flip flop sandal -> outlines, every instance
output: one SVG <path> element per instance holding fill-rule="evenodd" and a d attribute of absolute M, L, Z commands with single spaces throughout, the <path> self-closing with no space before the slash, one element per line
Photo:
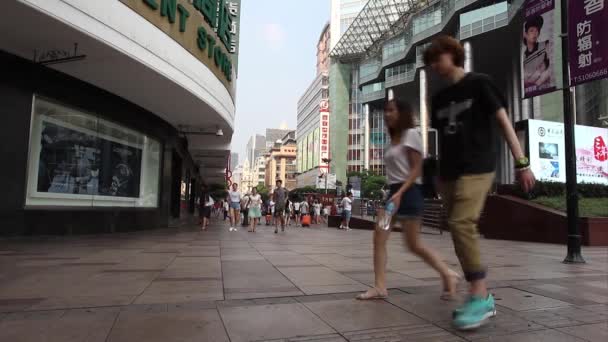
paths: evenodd
<path fill-rule="evenodd" d="M 367 291 L 356 296 L 356 299 L 361 300 L 377 300 L 386 299 L 388 296 L 388 294 L 384 294 L 380 292 L 377 288 L 372 288 Z"/>

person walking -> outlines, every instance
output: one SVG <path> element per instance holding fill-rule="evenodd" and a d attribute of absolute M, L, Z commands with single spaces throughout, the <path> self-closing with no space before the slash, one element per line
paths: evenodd
<path fill-rule="evenodd" d="M 315 199 L 313 204 L 314 220 L 315 224 L 319 224 L 321 217 L 321 203 L 317 200 L 319 199 Z"/>
<path fill-rule="evenodd" d="M 214 202 L 210 195 L 206 186 L 201 187 L 201 193 L 199 199 L 199 213 L 201 220 L 201 227 L 203 231 L 207 230 L 209 224 L 209 220 L 211 215 L 211 211 L 214 204 Z"/>
<path fill-rule="evenodd" d="M 424 62 L 443 79 L 451 84 L 433 96 L 431 102 L 432 126 L 437 130 L 440 139 L 439 188 L 447 213 L 447 219 L 456 252 L 466 279 L 470 285 L 470 295 L 463 305 L 454 312 L 453 325 L 460 330 L 474 329 L 486 323 L 489 318 L 496 315 L 495 302 L 493 296 L 487 292 L 486 277 L 486 269 L 481 260 L 477 223 L 488 193 L 495 181 L 496 157 L 496 139 L 495 126 L 500 128 L 515 160 L 517 179 L 524 192 L 528 192 L 533 188 L 535 181 L 534 175 L 531 171 L 528 158 L 524 155 L 506 110 L 507 104 L 503 96 L 487 75 L 476 73 L 466 73 L 464 69 L 464 48 L 458 40 L 447 36 L 442 36 L 433 40 L 431 44 L 424 54 Z"/>
<path fill-rule="evenodd" d="M 287 189 L 282 186 L 282 180 L 276 180 L 276 187 L 273 193 L 273 199 L 275 202 L 275 234 L 277 234 L 279 225 L 280 224 L 282 233 L 285 231 L 285 214 L 286 202 L 288 197 L 288 193 Z"/>
<path fill-rule="evenodd" d="M 227 200 L 223 200 L 222 203 L 223 212 L 224 216 L 224 220 L 225 222 L 228 217 L 229 211 L 230 209 L 229 204 Z"/>
<path fill-rule="evenodd" d="M 385 107 L 385 124 L 388 129 L 390 140 L 390 144 L 384 155 L 388 183 L 390 187 L 389 203 L 394 204 L 395 212 L 391 219 L 392 229 L 396 221 L 400 221 L 405 244 L 411 252 L 417 255 L 440 274 L 443 285 L 442 299 L 449 300 L 455 295 L 458 278 L 457 273 L 451 270 L 434 251 L 424 245 L 421 241 L 419 232 L 421 227 L 424 203 L 421 181 L 423 153 L 421 134 L 414 127 L 414 113 L 410 104 L 397 100 L 389 100 Z M 387 296 L 386 280 L 387 244 L 391 229 L 387 230 L 382 225 L 377 225 L 374 234 L 374 261 L 375 283 L 374 287 L 356 297 L 361 300 L 383 298 Z"/>
<path fill-rule="evenodd" d="M 246 193 L 243 197 L 240 203 L 241 205 L 241 211 L 243 219 L 242 220 L 242 226 L 244 227 L 248 227 L 249 225 L 249 216 L 248 218 L 249 210 L 249 206 L 250 194 Z"/>
<path fill-rule="evenodd" d="M 229 189 L 228 197 L 230 214 L 230 223 L 231 225 L 229 231 L 237 231 L 238 229 L 236 228 L 239 223 L 241 207 L 241 194 L 238 190 L 238 184 L 233 182 L 231 191 Z"/>
<path fill-rule="evenodd" d="M 349 226 L 350 221 L 352 214 L 352 198 L 353 196 L 351 192 L 349 192 L 346 194 L 348 195 L 343 198 L 341 203 L 342 209 L 342 220 L 340 228 L 349 231 L 351 230 Z"/>
<path fill-rule="evenodd" d="M 291 216 L 293 212 L 293 206 L 292 202 L 289 198 L 286 200 L 285 209 L 285 224 L 286 226 L 290 226 L 291 224 Z"/>
<path fill-rule="evenodd" d="M 248 215 L 250 222 L 250 227 L 249 231 L 256 233 L 256 228 L 259 223 L 262 213 L 262 200 L 261 195 L 257 193 L 257 188 L 253 186 L 252 192 L 249 198 L 248 204 Z"/>
<path fill-rule="evenodd" d="M 310 206 L 306 198 L 301 202 L 300 207 L 301 220 L 300 222 L 301 226 L 303 226 L 305 225 L 301 223 L 304 222 L 304 218 L 305 216 L 309 216 L 310 212 Z M 311 218 L 310 217 L 306 219 L 308 220 Z M 308 221 L 306 222 L 310 223 L 312 222 Z"/>
<path fill-rule="evenodd" d="M 296 227 L 300 227 L 301 225 L 301 210 L 300 212 L 301 206 L 301 201 L 298 201 L 296 198 L 296 200 L 293 204 L 294 210 L 294 214 L 296 223 Z"/>

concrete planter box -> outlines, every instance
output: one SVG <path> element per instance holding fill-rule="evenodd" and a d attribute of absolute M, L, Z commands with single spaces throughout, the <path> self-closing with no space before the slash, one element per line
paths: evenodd
<path fill-rule="evenodd" d="M 488 197 L 483 218 L 480 222 L 479 227 L 480 232 L 485 238 L 494 239 L 566 244 L 567 240 L 567 218 L 565 213 L 512 196 L 493 195 Z M 579 220 L 584 246 L 608 246 L 608 218 L 584 217 Z"/>

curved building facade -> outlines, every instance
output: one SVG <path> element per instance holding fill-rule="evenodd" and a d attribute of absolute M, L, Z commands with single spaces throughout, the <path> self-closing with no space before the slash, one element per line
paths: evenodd
<path fill-rule="evenodd" d="M 55 234 L 121 231 L 165 227 L 194 212 L 195 197 L 202 183 L 224 183 L 234 123 L 238 52 L 238 33 L 240 1 L 136 0 L 89 1 L 85 0 L 11 0 L 2 5 L 7 17 L 0 25 L 0 60 L 4 69 L 0 76 L 0 95 L 5 122 L 0 128 L 0 156 L 9 166 L 1 169 L 0 181 L 4 196 L 0 200 L 0 234 Z"/>

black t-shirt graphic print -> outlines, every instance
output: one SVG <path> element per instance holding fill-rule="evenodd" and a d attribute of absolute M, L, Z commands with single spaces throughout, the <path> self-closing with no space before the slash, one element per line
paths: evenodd
<path fill-rule="evenodd" d="M 432 126 L 438 131 L 440 152 L 439 174 L 442 179 L 453 180 L 462 175 L 487 173 L 495 171 L 496 159 L 496 145 L 495 141 L 496 127 L 496 112 L 501 108 L 507 108 L 506 102 L 500 92 L 487 75 L 476 73 L 468 73 L 462 80 L 440 91 L 432 99 L 431 104 Z"/>

